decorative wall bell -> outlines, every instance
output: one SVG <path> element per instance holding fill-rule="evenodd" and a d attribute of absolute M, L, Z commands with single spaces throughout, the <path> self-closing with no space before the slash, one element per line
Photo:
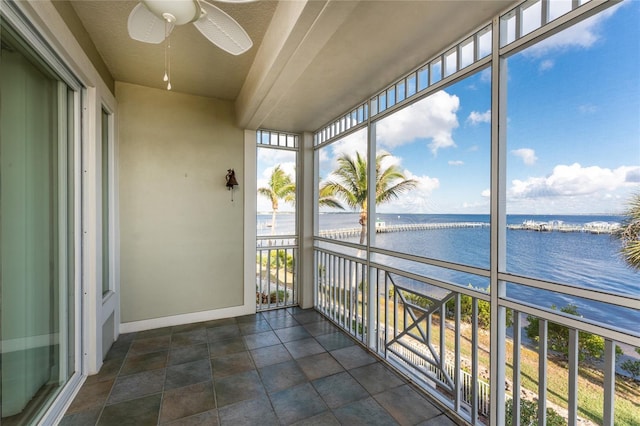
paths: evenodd
<path fill-rule="evenodd" d="M 226 179 L 226 186 L 229 191 L 231 191 L 231 201 L 233 201 L 233 195 L 234 187 L 239 185 L 236 179 L 235 175 L 235 171 L 233 169 L 229 169 L 227 170 Z"/>

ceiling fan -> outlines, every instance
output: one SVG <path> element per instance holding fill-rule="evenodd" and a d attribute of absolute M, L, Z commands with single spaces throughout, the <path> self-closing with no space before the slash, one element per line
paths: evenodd
<path fill-rule="evenodd" d="M 141 42 L 157 44 L 165 42 L 165 72 L 164 81 L 168 83 L 167 89 L 171 90 L 169 53 L 170 45 L 170 34 L 175 26 L 191 23 L 212 43 L 230 54 L 239 55 L 251 48 L 253 44 L 251 39 L 243 28 L 229 15 L 217 7 L 203 0 L 142 0 L 131 12 L 128 19 L 128 31 L 131 38 Z M 252 0 L 218 0 L 231 3 L 247 2 Z"/>

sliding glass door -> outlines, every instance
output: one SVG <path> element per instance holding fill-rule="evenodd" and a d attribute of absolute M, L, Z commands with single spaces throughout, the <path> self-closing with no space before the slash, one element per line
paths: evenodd
<path fill-rule="evenodd" d="M 1 418 L 0 423 L 17 424 L 30 424 L 36 421 L 75 371 L 75 332 L 74 239 L 74 112 L 77 95 L 3 22 L 1 35 L 0 82 L 0 258 Z"/>

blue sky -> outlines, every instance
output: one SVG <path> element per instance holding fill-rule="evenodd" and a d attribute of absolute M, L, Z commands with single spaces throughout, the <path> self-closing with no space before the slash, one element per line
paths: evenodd
<path fill-rule="evenodd" d="M 507 167 L 507 213 L 564 214 L 620 213 L 632 193 L 640 190 L 640 1 L 626 1 L 509 58 L 508 62 Z M 490 72 L 489 68 L 377 122 L 377 150 L 392 153 L 387 162 L 399 165 L 407 176 L 418 180 L 418 187 L 394 202 L 379 206 L 379 212 L 448 213 L 488 213 L 490 189 L 490 121 L 491 95 Z M 366 150 L 366 134 L 363 130 L 323 149 L 320 154 L 321 177 L 329 176 L 339 154 Z"/>

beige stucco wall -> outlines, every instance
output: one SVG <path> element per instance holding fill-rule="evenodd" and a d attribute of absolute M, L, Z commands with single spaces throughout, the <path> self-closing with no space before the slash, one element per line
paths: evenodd
<path fill-rule="evenodd" d="M 120 209 L 121 291 L 121 319 L 123 323 L 238 306 L 243 303 L 243 131 L 235 126 L 233 106 L 230 102 L 154 89 L 116 82 L 116 98 L 119 104 L 119 150 L 118 154 Z M 240 184 L 231 202 L 231 194 L 225 187 L 225 176 L 227 168 L 234 168 Z"/>

